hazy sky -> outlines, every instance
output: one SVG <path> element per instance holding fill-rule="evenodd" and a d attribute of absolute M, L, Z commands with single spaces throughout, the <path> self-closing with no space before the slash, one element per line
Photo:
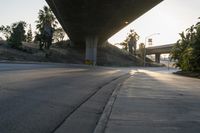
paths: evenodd
<path fill-rule="evenodd" d="M 15 22 L 22 20 L 28 23 L 28 24 L 32 24 L 32 27 L 35 28 L 35 24 L 34 22 L 36 21 L 38 14 L 40 8 L 41 10 L 44 5 L 47 5 L 45 0 L 0 0 L 0 26 L 3 25 L 9 25 Z"/>
<path fill-rule="evenodd" d="M 199 16 L 200 18 L 200 10 L 199 6 L 200 4 L 200 0 L 164 0 L 163 2 L 133 22 L 114 36 L 108 41 L 115 43 L 123 41 L 130 29 L 135 29 L 140 36 L 139 42 L 144 42 L 146 36 L 148 36 L 154 33 L 161 33 L 158 35 L 152 36 L 154 44 L 164 44 L 176 42 L 179 37 L 178 33 L 184 30 L 188 27 L 197 22 Z M 21 20 L 28 22 L 26 23 L 31 23 L 34 29 L 35 24 L 34 23 L 37 18 L 37 14 L 39 10 L 46 4 L 45 0 L 0 0 L 1 5 L 0 8 L 0 25 L 9 25 L 14 22 Z"/>
<path fill-rule="evenodd" d="M 145 42 L 145 38 L 150 35 L 156 33 L 160 33 L 160 35 L 156 35 L 152 36 L 154 43 L 158 45 L 172 43 L 176 42 L 179 38 L 179 33 L 183 31 L 190 26 L 198 21 L 198 17 L 200 17 L 200 10 L 199 6 L 200 4 L 200 0 L 164 0 L 164 1 L 142 16 L 133 22 L 110 39 L 109 40 L 110 42 L 115 43 L 119 42 L 125 38 L 130 30 L 131 29 L 135 29 L 136 32 L 140 35 L 140 39 L 139 42 Z"/>

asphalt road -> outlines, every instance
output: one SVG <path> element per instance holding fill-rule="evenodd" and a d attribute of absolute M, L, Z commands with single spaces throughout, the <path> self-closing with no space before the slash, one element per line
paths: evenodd
<path fill-rule="evenodd" d="M 83 128 L 89 126 L 84 132 L 90 132 L 93 130 L 94 122 L 97 122 L 109 97 L 112 93 L 113 84 L 112 87 L 108 87 L 109 83 L 116 81 L 121 76 L 128 72 L 127 70 L 123 70 L 111 68 L 91 67 L 74 65 L 54 64 L 12 64 L 0 63 L 0 133 L 45 133 L 62 132 L 62 130 L 57 130 L 63 127 L 61 126 L 68 121 L 68 117 L 74 124 L 68 127 L 65 126 L 64 129 L 70 132 L 79 132 L 84 129 L 77 129 L 81 124 L 77 126 L 75 120 L 81 119 L 85 120 L 89 119 L 88 115 L 92 115 L 90 124 L 85 124 Z M 76 111 L 82 109 L 83 111 L 78 113 Z M 90 113 L 87 112 L 88 110 L 95 110 Z M 93 102 L 89 99 L 93 97 Z M 82 113 L 86 111 L 87 115 Z"/>

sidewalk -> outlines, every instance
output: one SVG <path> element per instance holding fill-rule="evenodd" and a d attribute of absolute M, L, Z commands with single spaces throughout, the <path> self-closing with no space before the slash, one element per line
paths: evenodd
<path fill-rule="evenodd" d="M 112 111 L 107 124 L 105 128 L 105 133 L 200 133 L 200 80 L 198 79 L 184 77 L 178 76 L 171 74 L 158 73 L 147 71 L 139 71 L 131 77 L 124 82 L 118 93 L 117 97 L 113 106 Z"/>

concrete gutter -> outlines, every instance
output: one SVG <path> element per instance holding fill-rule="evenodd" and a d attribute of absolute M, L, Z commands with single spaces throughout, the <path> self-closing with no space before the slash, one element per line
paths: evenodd
<path fill-rule="evenodd" d="M 105 108 L 100 118 L 94 131 L 94 133 L 104 133 L 105 129 L 111 113 L 112 112 L 112 108 L 117 97 L 118 92 L 121 86 L 122 86 L 122 82 L 121 84 L 119 84 L 113 92 L 106 106 L 105 107 Z"/>

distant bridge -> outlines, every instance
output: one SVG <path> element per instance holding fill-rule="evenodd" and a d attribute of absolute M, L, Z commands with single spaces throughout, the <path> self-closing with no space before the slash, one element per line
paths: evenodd
<path fill-rule="evenodd" d="M 159 46 L 149 47 L 146 48 L 146 55 L 156 54 L 155 55 L 155 62 L 160 63 L 160 55 L 163 54 L 169 54 L 170 53 L 172 49 L 175 44 L 175 43 L 171 44 L 168 44 Z"/>
<path fill-rule="evenodd" d="M 146 50 L 146 55 L 157 54 L 165 54 L 170 53 L 171 50 L 175 44 L 167 44 L 165 45 L 155 46 L 151 47 L 147 47 Z"/>
<path fill-rule="evenodd" d="M 161 46 L 147 47 L 146 50 L 146 55 L 156 54 L 155 55 L 155 62 L 160 63 L 160 55 L 163 54 L 169 54 L 170 53 L 172 49 L 175 44 L 176 43 L 172 44 L 162 45 Z"/>
<path fill-rule="evenodd" d="M 160 55 L 163 54 L 169 54 L 170 53 L 172 49 L 175 44 L 174 42 L 173 44 L 169 44 L 157 46 L 149 47 L 146 48 L 146 54 L 144 55 L 150 55 L 155 54 L 155 61 L 158 63 L 160 63 Z M 138 50 L 137 53 L 139 52 Z"/>

